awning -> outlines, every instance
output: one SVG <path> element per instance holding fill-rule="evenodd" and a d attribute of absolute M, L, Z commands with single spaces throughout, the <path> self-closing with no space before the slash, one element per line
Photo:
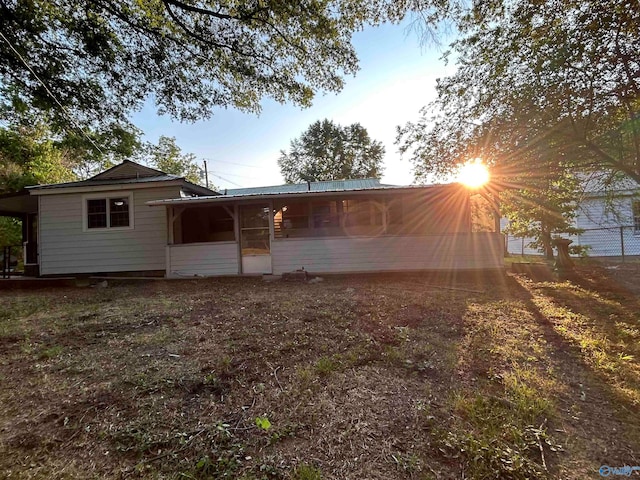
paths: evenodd
<path fill-rule="evenodd" d="M 26 214 L 38 213 L 38 198 L 30 195 L 28 191 L 23 190 L 19 192 L 0 195 L 0 216 L 4 216 L 21 217 Z"/>

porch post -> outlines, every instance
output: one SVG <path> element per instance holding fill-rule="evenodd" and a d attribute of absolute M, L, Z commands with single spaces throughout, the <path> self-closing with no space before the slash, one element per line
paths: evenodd
<path fill-rule="evenodd" d="M 170 205 L 167 209 L 167 218 L 168 222 L 167 225 L 168 231 L 168 244 L 173 246 L 174 242 L 174 207 Z"/>

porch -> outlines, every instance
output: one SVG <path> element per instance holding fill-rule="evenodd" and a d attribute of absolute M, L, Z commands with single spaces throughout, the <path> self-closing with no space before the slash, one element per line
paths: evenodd
<path fill-rule="evenodd" d="M 207 199 L 186 199 L 153 202 L 152 205 L 167 205 L 169 240 L 166 250 L 166 276 L 170 278 L 182 277 L 269 274 L 277 275 L 300 269 L 319 274 L 337 273 L 498 269 L 503 267 L 504 241 L 496 226 L 495 215 L 490 214 L 480 221 L 467 190 L 440 185 L 439 188 L 408 188 L 391 192 L 345 192 L 322 195 L 283 195 L 272 198 L 239 198 L 211 197 Z"/>

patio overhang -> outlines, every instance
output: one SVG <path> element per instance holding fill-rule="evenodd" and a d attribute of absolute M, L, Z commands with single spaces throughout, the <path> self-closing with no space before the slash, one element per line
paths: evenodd
<path fill-rule="evenodd" d="M 287 199 L 302 199 L 307 198 L 311 199 L 333 197 L 359 197 L 375 195 L 390 195 L 400 193 L 427 193 L 436 195 L 441 194 L 448 195 L 453 193 L 468 192 L 466 188 L 459 184 L 418 185 L 412 186 L 389 186 L 374 188 L 347 190 L 307 191 L 268 193 L 261 193 L 234 195 L 225 195 L 194 197 L 190 197 L 156 200 L 145 202 L 150 206 L 191 206 L 201 204 L 243 203 Z"/>
<path fill-rule="evenodd" d="M 28 214 L 36 214 L 38 211 L 38 198 L 30 195 L 28 191 L 24 190 L 18 192 L 0 195 L 0 216 L 19 217 L 23 217 Z"/>

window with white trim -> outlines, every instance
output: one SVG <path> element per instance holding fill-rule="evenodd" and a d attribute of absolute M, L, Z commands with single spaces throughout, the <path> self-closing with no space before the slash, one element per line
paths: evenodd
<path fill-rule="evenodd" d="M 84 198 L 84 206 L 85 214 L 84 218 L 86 230 L 109 229 L 121 229 L 132 228 L 133 224 L 132 214 L 131 210 L 132 206 L 132 198 L 131 194 L 117 194 L 119 195 L 99 196 L 97 195 Z"/>
<path fill-rule="evenodd" d="M 640 200 L 633 200 L 632 203 L 633 226 L 634 235 L 635 234 L 640 235 Z"/>

